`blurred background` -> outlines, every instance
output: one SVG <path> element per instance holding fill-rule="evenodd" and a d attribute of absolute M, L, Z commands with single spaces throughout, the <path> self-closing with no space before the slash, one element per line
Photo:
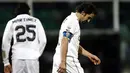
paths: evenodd
<path fill-rule="evenodd" d="M 130 19 L 129 21 L 130 13 L 130 8 L 129 3 L 130 5 L 130 0 L 81 0 L 0 0 L 0 40 L 1 41 L 3 33 L 5 27 L 7 22 L 11 19 L 13 18 L 13 13 L 15 8 L 18 3 L 24 3 L 24 2 L 28 3 L 31 8 L 31 15 L 32 15 L 40 19 L 46 32 L 48 42 L 47 43 L 45 50 L 39 60 L 40 62 L 40 73 L 51 73 L 52 68 L 53 56 L 54 52 L 55 54 L 55 48 L 57 44 L 58 38 L 58 34 L 60 27 L 61 24 L 65 17 L 69 15 L 71 12 L 75 11 L 75 7 L 83 1 L 86 2 L 91 2 L 97 6 L 98 10 L 98 14 L 95 19 L 94 18 L 92 22 L 88 23 L 87 22 L 81 23 L 81 45 L 87 50 L 100 57 L 102 62 L 99 66 L 95 66 L 89 61 L 87 57 L 80 55 L 79 58 L 81 64 L 84 69 L 85 73 L 130 73 L 130 23 Z M 0 73 L 3 73 L 3 66 L 1 52 L 1 47 L 0 49 Z M 0 41 L 0 46 L 1 44 L 2 43 Z"/>

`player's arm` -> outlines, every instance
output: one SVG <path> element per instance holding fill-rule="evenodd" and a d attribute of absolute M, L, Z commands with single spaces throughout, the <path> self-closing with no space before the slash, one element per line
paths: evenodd
<path fill-rule="evenodd" d="M 66 57 L 68 49 L 68 38 L 64 36 L 61 41 L 61 62 L 65 62 L 64 63 L 66 62 Z"/>
<path fill-rule="evenodd" d="M 100 62 L 101 62 L 99 58 L 88 51 L 86 50 L 80 45 L 79 48 L 79 53 L 87 57 L 96 65 L 100 64 Z"/>
<path fill-rule="evenodd" d="M 91 53 L 86 50 L 80 45 L 79 48 L 79 53 L 83 55 L 89 57 L 87 56 L 93 55 Z"/>
<path fill-rule="evenodd" d="M 40 21 L 39 19 L 38 22 L 38 40 L 40 45 L 40 49 L 39 50 L 41 55 L 44 50 L 47 42 L 47 41 L 45 32 L 41 22 Z"/>
<path fill-rule="evenodd" d="M 72 33 L 67 31 L 64 31 L 63 33 L 63 37 L 61 41 L 61 61 L 58 71 L 58 73 L 64 73 L 66 70 L 66 59 L 68 48 L 68 44 L 72 37 Z"/>
<path fill-rule="evenodd" d="M 13 32 L 12 27 L 12 23 L 13 22 L 9 21 L 6 26 L 3 36 L 2 41 L 2 53 L 4 66 L 4 73 L 10 73 L 12 70 L 11 66 L 9 62 L 9 53 L 11 46 L 10 48 L 11 44 L 11 41 Z"/>
<path fill-rule="evenodd" d="M 71 39 L 73 35 L 71 32 L 66 30 L 66 31 L 63 32 L 63 37 L 61 41 L 61 62 L 66 62 L 66 57 L 68 49 L 68 44 Z"/>
<path fill-rule="evenodd" d="M 9 53 L 11 46 L 11 41 L 13 32 L 12 29 L 12 25 L 11 27 L 12 23 L 13 22 L 9 21 L 6 26 L 3 36 L 2 41 L 2 53 L 4 66 L 6 66 L 10 64 L 9 61 Z"/>

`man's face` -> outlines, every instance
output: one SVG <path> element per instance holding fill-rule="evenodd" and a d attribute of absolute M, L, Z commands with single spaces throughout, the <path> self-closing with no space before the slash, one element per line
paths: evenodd
<path fill-rule="evenodd" d="M 92 13 L 90 14 L 82 13 L 82 17 L 81 21 L 85 21 L 90 22 L 93 18 L 93 17 L 96 15 Z"/>

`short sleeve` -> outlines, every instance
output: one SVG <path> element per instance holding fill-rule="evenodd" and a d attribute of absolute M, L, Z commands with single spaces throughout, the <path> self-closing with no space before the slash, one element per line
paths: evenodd
<path fill-rule="evenodd" d="M 63 32 L 66 31 L 72 33 L 74 36 L 76 29 L 76 23 L 71 19 L 67 19 L 67 18 L 63 21 L 63 25 L 62 28 Z"/>
<path fill-rule="evenodd" d="M 62 27 L 61 28 L 63 36 L 69 38 L 67 39 L 71 39 L 74 35 L 76 30 L 76 26 L 75 22 L 72 21 L 72 19 L 65 19 L 62 24 Z"/>
<path fill-rule="evenodd" d="M 69 23 L 66 29 L 66 30 L 70 32 L 74 35 L 76 30 L 75 27 L 76 29 L 75 25 L 77 24 L 71 23 L 70 24 Z"/>

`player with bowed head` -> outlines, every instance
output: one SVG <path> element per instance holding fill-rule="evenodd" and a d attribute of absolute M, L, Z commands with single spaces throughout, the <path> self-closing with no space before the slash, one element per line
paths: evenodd
<path fill-rule="evenodd" d="M 97 13 L 96 8 L 93 4 L 81 3 L 83 4 L 78 5 L 76 8 L 76 12 L 72 12 L 68 17 L 66 17 L 61 26 L 59 33 L 59 38 L 58 43 L 56 49 L 56 51 L 53 58 L 53 66 L 52 73 L 84 73 L 84 71 L 79 62 L 78 58 L 78 54 L 81 54 L 89 58 L 95 65 L 99 65 L 101 61 L 100 60 L 96 55 L 94 55 L 88 51 L 83 48 L 80 44 L 80 26 L 79 22 L 87 21 L 89 22 L 93 17 L 94 19 L 94 15 L 95 17 Z"/>

